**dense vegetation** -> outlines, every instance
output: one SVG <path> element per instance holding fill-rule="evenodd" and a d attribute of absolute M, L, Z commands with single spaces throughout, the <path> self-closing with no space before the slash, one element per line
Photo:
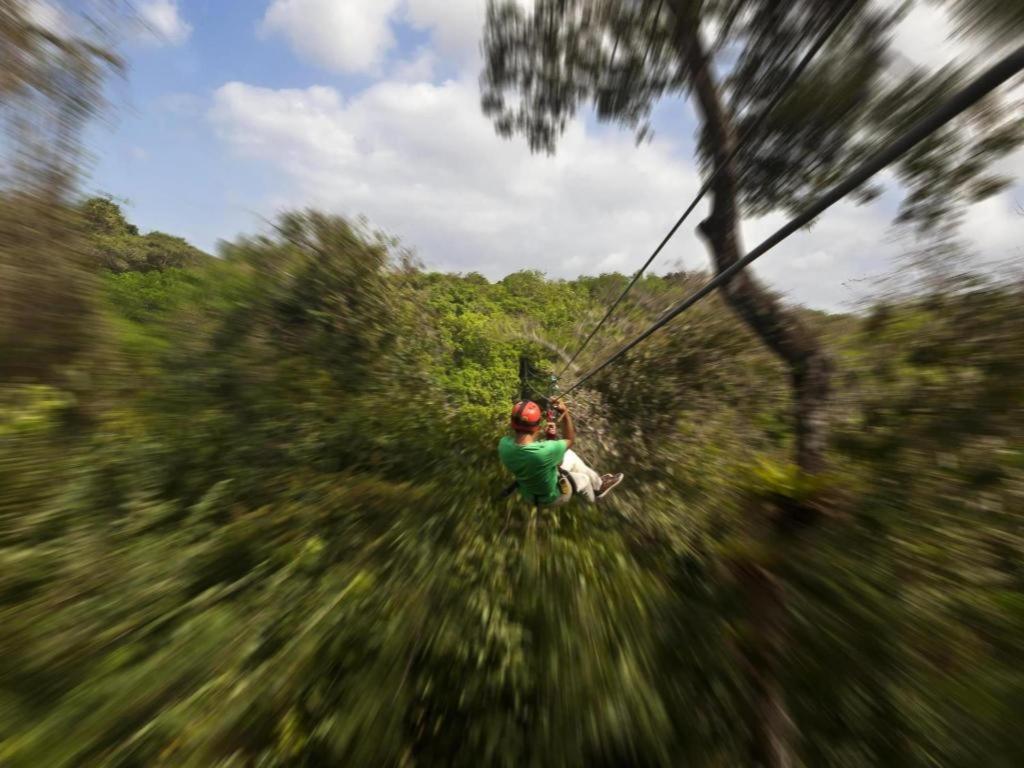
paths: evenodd
<path fill-rule="evenodd" d="M 493 448 L 515 393 L 520 355 L 547 369 L 622 288 L 622 275 L 554 282 L 529 271 L 500 280 L 424 272 L 394 242 L 338 219 L 313 213 L 284 217 L 274 235 L 236 241 L 218 259 L 188 258 L 171 269 L 154 248 L 75 283 L 91 328 L 73 347 L 33 348 L 33 367 L 5 368 L 0 391 L 0 763 L 5 766 L 294 765 L 745 765 L 751 700 L 746 666 L 758 663 L 757 610 L 743 581 L 751 570 L 767 564 L 787 596 L 787 659 L 780 676 L 798 729 L 796 753 L 813 766 L 1019 766 L 1024 760 L 1019 714 L 1024 708 L 1024 536 L 1020 513 L 1024 496 L 1024 335 L 1021 284 L 960 278 L 853 315 L 805 313 L 839 364 L 827 472 L 810 480 L 793 467 L 790 393 L 784 369 L 717 298 L 698 307 L 578 397 L 582 452 L 601 470 L 624 470 L 629 480 L 608 504 L 537 514 L 514 499 L 496 500 L 506 481 Z M 641 326 L 700 277 L 646 277 L 594 355 Z M 819 510 L 827 520 L 791 545 L 773 520 L 794 507 Z M 83 253 L 94 254 L 109 238 L 88 214 L 117 210 L 108 203 L 84 208 Z M 24 358 L 22 341 L 6 334 L 0 358 Z M 37 339 L 54 335 L 46 312 L 37 315 Z M 117 213 L 118 239 L 141 237 Z"/>
<path fill-rule="evenodd" d="M 109 198 L 95 197 L 85 201 L 80 207 L 84 227 L 89 236 L 89 249 L 94 264 L 106 270 L 117 273 L 133 271 L 145 272 L 154 270 L 179 269 L 197 265 L 209 256 L 190 245 L 183 239 L 155 231 L 142 236 L 136 226 L 129 223 L 118 205 Z"/>

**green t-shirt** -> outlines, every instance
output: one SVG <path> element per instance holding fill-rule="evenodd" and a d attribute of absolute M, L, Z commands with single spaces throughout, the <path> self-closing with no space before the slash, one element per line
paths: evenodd
<path fill-rule="evenodd" d="M 498 450 L 502 462 L 516 477 L 520 491 L 527 500 L 547 504 L 556 501 L 561 495 L 558 485 L 558 467 L 562 462 L 568 447 L 566 440 L 554 440 L 538 441 L 519 446 L 512 437 L 506 436 L 500 440 Z"/>

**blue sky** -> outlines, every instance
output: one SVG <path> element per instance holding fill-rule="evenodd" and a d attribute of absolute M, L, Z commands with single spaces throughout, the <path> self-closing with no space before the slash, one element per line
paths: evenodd
<path fill-rule="evenodd" d="M 314 206 L 349 215 L 365 214 L 373 224 L 401 237 L 430 267 L 460 271 L 480 270 L 494 279 L 521 268 L 538 268 L 557 276 L 637 268 L 700 183 L 692 160 L 693 122 L 685 106 L 667 102 L 656 111 L 654 141 L 637 148 L 629 135 L 586 119 L 571 127 L 554 158 L 530 155 L 522 141 L 502 142 L 479 112 L 477 39 L 485 0 L 135 0 L 149 31 L 130 34 L 123 49 L 130 66 L 125 78 L 111 83 L 112 117 L 92 129 L 88 142 L 96 162 L 86 187 L 127 201 L 128 216 L 144 230 L 157 229 L 180 235 L 213 252 L 218 240 L 265 229 L 262 219 L 288 207 Z M 832 309 L 855 299 L 857 285 L 890 269 L 903 246 L 892 241 L 885 205 L 859 208 L 844 203 L 757 265 L 760 275 L 795 300 Z M 984 256 L 1000 259 L 1012 255 L 1023 231 L 1008 196 L 985 204 L 968 233 Z M 938 11 L 930 10 L 907 21 L 899 42 L 909 56 L 938 64 L 964 52 L 948 39 L 948 24 Z M 686 227 L 660 262 L 661 268 L 706 266 L 704 250 Z M 783 222 L 776 215 L 744 224 L 750 246 Z M 1020 155 L 1011 170 L 1024 171 Z"/>
<path fill-rule="evenodd" d="M 260 83 L 272 88 L 297 87 L 328 81 L 343 89 L 363 87 L 362 77 L 329 76 L 292 54 L 281 40 L 257 36 L 258 25 L 266 9 L 256 2 L 224 2 L 220 0 L 186 0 L 178 3 L 178 14 L 192 29 L 186 41 L 176 44 L 157 39 L 130 40 L 125 50 L 129 65 L 127 76 L 112 83 L 109 90 L 113 109 L 110 120 L 96 127 L 90 141 L 95 163 L 90 188 L 127 200 L 130 216 L 144 229 L 157 229 L 185 235 L 202 247 L 212 250 L 218 238 L 229 238 L 240 231 L 251 231 L 258 221 L 253 215 L 275 188 L 275 174 L 269 169 L 233 159 L 206 121 L 209 98 L 218 86 L 234 80 Z"/>

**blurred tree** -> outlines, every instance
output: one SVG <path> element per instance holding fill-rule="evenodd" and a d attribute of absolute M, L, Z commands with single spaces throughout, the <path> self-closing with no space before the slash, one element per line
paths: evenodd
<path fill-rule="evenodd" d="M 138 228 L 127 221 L 119 205 L 108 197 L 97 196 L 87 199 L 81 206 L 81 212 L 88 231 L 92 234 L 99 235 L 113 235 L 117 236 L 126 235 L 138 236 L 140 234 Z"/>
<path fill-rule="evenodd" d="M 113 15 L 118 12 L 115 3 L 96 3 L 89 17 L 73 13 L 60 6 L 22 0 L 9 0 L 0 7 L 0 57 L 4 62 L 4 70 L 0 77 L 0 111 L 13 141 L 5 146 L 7 182 L 32 186 L 41 192 L 68 192 L 81 167 L 80 131 L 85 122 L 94 117 L 104 106 L 102 83 L 111 69 L 120 70 L 122 62 L 113 51 Z"/>
<path fill-rule="evenodd" d="M 397 267 L 390 241 L 340 217 L 312 212 L 286 214 L 275 227 L 276 238 L 244 239 L 225 248 L 224 255 L 228 261 L 240 261 L 250 266 L 261 290 L 259 303 L 248 309 L 243 335 L 253 336 L 259 328 L 283 350 L 315 352 L 338 381 L 349 387 L 357 386 L 395 343 L 393 296 L 388 285 L 390 270 Z"/>
<path fill-rule="evenodd" d="M 147 271 L 194 267 L 210 257 L 181 238 L 158 232 L 140 235 L 138 228 L 127 221 L 119 205 L 108 197 L 92 197 L 79 205 L 94 263 L 100 267 L 116 273 L 131 271 Z"/>
<path fill-rule="evenodd" d="M 971 33 L 979 33 L 995 43 L 1011 43 L 1019 40 L 1024 33 L 1024 5 L 1014 0 L 945 0 L 944 4 L 951 7 L 954 18 L 961 26 L 962 30 Z"/>
<path fill-rule="evenodd" d="M 82 164 L 80 137 L 83 125 L 103 108 L 102 85 L 106 73 L 121 66 L 105 35 L 101 4 L 87 25 L 85 18 L 66 14 L 59 7 L 21 0 L 0 4 L 0 58 L 4 63 L 0 78 L 0 119 L 7 133 L 0 148 L 0 284 L 4 293 L 0 308 L 0 377 L 24 376 L 48 378 L 65 368 L 91 344 L 95 331 L 92 277 L 86 250 L 78 235 L 73 213 L 67 204 Z M 88 37 L 79 33 L 88 28 Z"/>
<path fill-rule="evenodd" d="M 665 96 L 691 97 L 699 120 L 699 154 L 706 177 L 715 171 L 710 214 L 698 226 L 719 272 L 735 264 L 745 254 L 739 228 L 741 212 L 763 214 L 774 209 L 798 209 L 962 83 L 966 68 L 949 67 L 934 75 L 915 68 L 902 74 L 889 64 L 892 29 L 912 3 L 903 3 L 895 10 L 862 0 L 794 0 L 537 0 L 529 10 L 514 0 L 490 0 L 483 42 L 482 107 L 501 135 L 524 134 L 533 150 L 553 152 L 560 134 L 581 108 L 591 104 L 600 120 L 615 122 L 648 137 L 651 108 Z M 905 193 L 900 218 L 926 229 L 953 227 L 963 206 L 1001 190 L 1007 181 L 987 171 L 991 164 L 1024 141 L 1024 126 L 1001 100 L 993 97 L 934 134 L 900 161 L 895 174 Z M 824 468 L 832 361 L 813 330 L 745 270 L 722 289 L 728 304 L 788 366 L 795 397 L 796 461 L 801 471 L 815 473 Z M 780 590 L 775 580 L 756 568 L 744 577 L 760 637 L 750 655 L 754 711 L 751 719 L 753 763 L 774 766 L 790 765 L 788 717 L 774 673 L 783 636 Z M 739 136 L 757 118 L 825 26 L 849 8 L 849 15 L 760 131 L 731 159 Z M 953 3 L 962 28 L 1004 32 L 1021 27 L 1020 3 Z M 726 64 L 724 77 L 715 72 L 716 55 Z M 879 190 L 863 189 L 858 198 L 868 200 Z M 804 514 L 796 503 L 783 517 Z"/>

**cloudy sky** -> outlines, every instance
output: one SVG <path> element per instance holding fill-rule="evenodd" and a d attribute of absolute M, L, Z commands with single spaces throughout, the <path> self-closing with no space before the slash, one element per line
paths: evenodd
<path fill-rule="evenodd" d="M 288 208 L 314 206 L 341 213 L 367 216 L 374 225 L 402 238 L 430 268 L 498 276 L 533 267 L 559 277 L 613 271 L 632 272 L 642 263 L 699 186 L 693 160 L 694 121 L 686 105 L 670 102 L 657 107 L 654 141 L 637 148 L 632 136 L 585 118 L 571 126 L 554 157 L 531 155 L 522 140 L 500 140 L 478 107 L 479 37 L 486 0 L 140 0 L 135 2 L 149 29 L 128 42 L 129 73 L 111 87 L 115 113 L 90 136 L 96 164 L 88 186 L 126 201 L 129 216 L 143 228 L 176 233 L 213 252 L 218 240 L 267 229 L 262 219 Z M 760 261 L 755 270 L 789 298 L 816 307 L 839 308 L 858 297 L 870 279 L 887 271 L 902 248 L 890 230 L 891 200 L 869 206 L 837 205 L 809 231 L 798 234 Z M 1024 219 L 1014 209 L 1024 198 L 1024 185 L 976 207 L 966 232 L 981 256 L 990 259 L 1024 258 Z M 964 53 L 941 11 L 929 8 L 915 13 L 902 25 L 896 42 L 909 58 L 939 66 Z M 660 269 L 707 267 L 704 249 L 687 224 L 660 259 Z M 752 246 L 784 221 L 776 215 L 744 223 L 747 245 Z M 1024 152 L 1010 161 L 1017 178 L 1024 176 Z"/>

